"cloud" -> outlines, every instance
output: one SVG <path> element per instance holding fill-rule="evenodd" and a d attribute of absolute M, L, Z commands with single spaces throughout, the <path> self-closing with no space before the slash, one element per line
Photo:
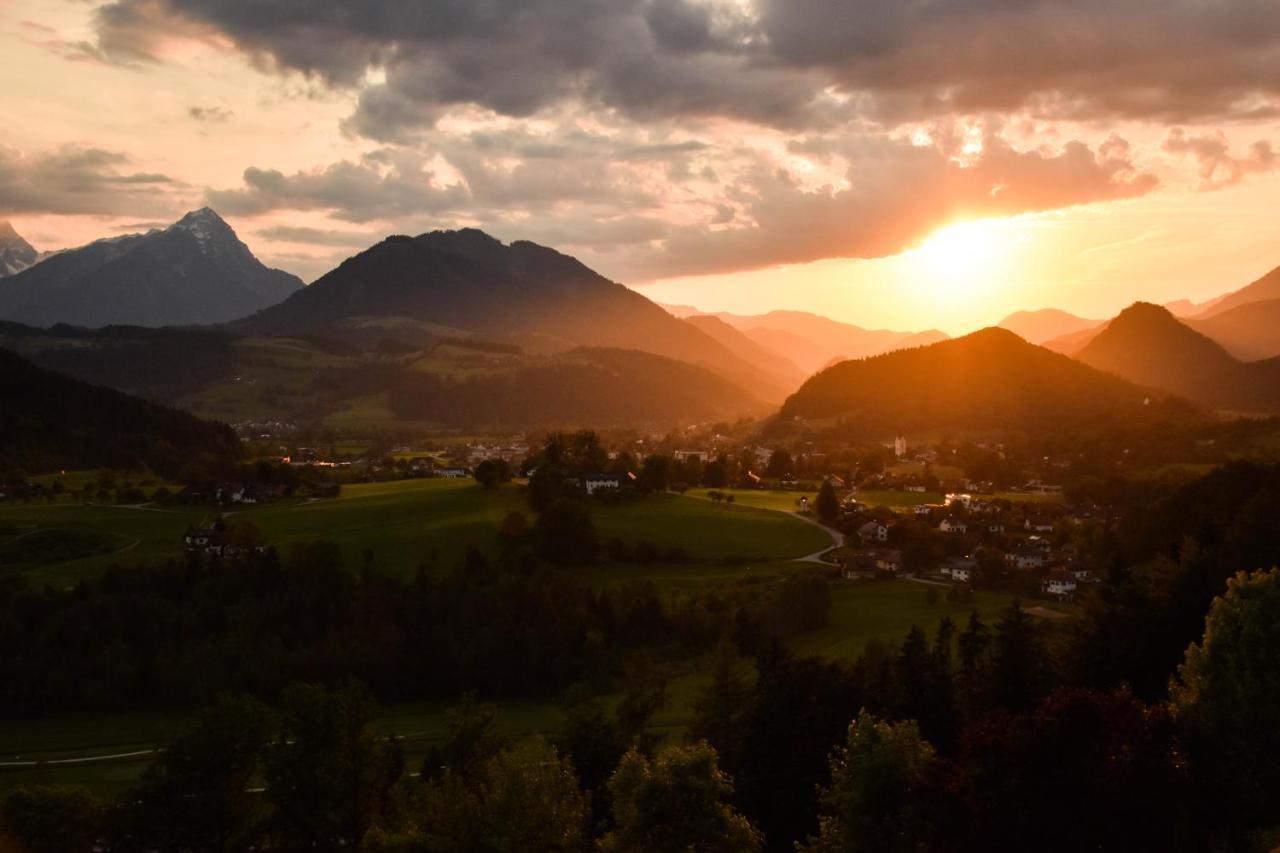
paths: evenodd
<path fill-rule="evenodd" d="M 342 248 L 365 247 L 377 241 L 378 236 L 372 233 L 344 231 L 298 226 L 271 226 L 259 229 L 255 232 L 258 237 L 273 241 Z"/>
<path fill-rule="evenodd" d="M 0 146 L 0 212 L 7 215 L 24 214 L 161 215 L 170 214 L 181 208 L 181 198 L 186 188 L 166 175 L 126 170 L 131 158 L 122 153 L 91 147 L 68 146 L 27 156 L 15 149 Z"/>
<path fill-rule="evenodd" d="M 728 227 L 679 228 L 643 266 L 640 274 L 646 278 L 731 272 L 832 258 L 878 258 L 905 251 L 938 228 L 956 219 L 1015 215 L 1142 196 L 1159 186 L 1155 176 L 1138 168 L 1132 161 L 1127 142 L 1112 136 L 1095 152 L 1082 142 L 1070 141 L 1054 152 L 1041 150 L 1019 151 L 995 134 L 985 136 L 981 152 L 965 163 L 953 159 L 942 147 L 882 139 L 860 147 L 846 174 L 847 187 L 805 188 L 788 172 L 762 169 L 738 192 L 740 212 Z"/>
<path fill-rule="evenodd" d="M 1177 122 L 1208 117 L 1247 118 L 1280 113 L 1280 76 L 1274 72 L 1280 45 L 1280 18 L 1274 0 L 959 0 L 891 3 L 884 0 L 485 0 L 363 0 L 301 0 L 266 4 L 252 0 L 113 0 L 98 9 L 98 46 L 105 56 L 154 62 L 168 37 L 227 39 L 265 69 L 297 72 L 357 94 L 358 104 L 346 129 L 385 142 L 403 143 L 456 107 L 479 107 L 507 117 L 525 118 L 564 103 L 634 119 L 726 117 L 776 128 L 811 130 L 862 114 L 893 121 L 992 111 L 1085 119 L 1122 116 Z"/>
<path fill-rule="evenodd" d="M 206 202 L 217 210 L 233 215 L 258 215 L 279 210 L 325 211 L 344 221 L 359 223 L 444 212 L 466 204 L 467 195 L 463 187 L 439 185 L 428 164 L 420 158 L 408 155 L 391 158 L 376 152 L 357 161 L 342 161 L 323 168 L 286 174 L 280 171 L 249 168 L 243 174 L 244 187 L 236 189 L 207 191 Z"/>
<path fill-rule="evenodd" d="M 610 139 L 578 131 L 538 138 L 526 133 L 462 135 L 431 154 L 384 148 L 360 160 L 292 174 L 249 169 L 242 188 L 208 193 L 209 204 L 230 214 L 262 214 L 277 210 L 325 211 L 338 220 L 357 222 L 387 221 L 402 231 L 407 221 L 429 229 L 477 224 L 507 239 L 529 239 L 608 259 L 611 267 L 643 281 L 669 276 L 727 272 L 830 258 L 875 258 L 900 252 L 956 218 L 1013 215 L 1140 196 L 1157 188 L 1157 178 L 1137 165 L 1127 142 L 1113 135 L 1095 148 L 1071 140 L 1054 149 L 1017 149 L 990 126 L 980 135 L 980 151 L 960 151 L 951 133 L 939 133 L 937 143 L 923 145 L 883 134 L 823 137 L 795 145 L 845 165 L 839 179 L 821 186 L 767 152 L 751 148 L 709 149 L 698 140 L 642 141 L 626 137 Z M 308 229 L 288 230 L 301 241 L 334 246 L 327 234 L 308 241 Z M 718 173 L 705 174 L 712 161 Z"/>
<path fill-rule="evenodd" d="M 1182 128 L 1174 128 L 1163 144 L 1164 151 L 1182 155 L 1191 155 L 1199 164 L 1201 188 L 1205 190 L 1214 190 L 1238 184 L 1249 175 L 1266 173 L 1280 169 L 1280 158 L 1267 140 L 1260 140 L 1253 143 L 1244 157 L 1233 156 L 1230 152 L 1230 145 L 1225 135 L 1220 131 L 1189 134 Z"/>
<path fill-rule="evenodd" d="M 216 123 L 222 123 L 228 121 L 234 114 L 232 110 L 217 106 L 206 107 L 205 106 L 191 106 L 188 110 L 188 116 L 199 122 Z"/>

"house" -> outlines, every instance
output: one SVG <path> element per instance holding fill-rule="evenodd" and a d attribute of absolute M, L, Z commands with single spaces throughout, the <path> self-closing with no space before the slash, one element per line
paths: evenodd
<path fill-rule="evenodd" d="M 1042 568 L 1044 564 L 1044 556 L 1037 551 L 1027 550 L 1005 553 L 1004 560 L 1007 565 L 1022 571 Z"/>
<path fill-rule="evenodd" d="M 618 475 L 602 474 L 586 475 L 583 481 L 583 487 L 588 495 L 593 495 L 598 492 L 607 490 L 612 491 L 618 490 L 622 484 L 623 478 Z"/>
<path fill-rule="evenodd" d="M 938 528 L 943 533 L 963 533 L 967 532 L 967 525 L 965 521 L 961 519 L 953 517 L 943 519 Z"/>
<path fill-rule="evenodd" d="M 857 535 L 860 541 L 864 544 L 871 542 L 886 542 L 888 539 L 888 527 L 875 521 L 868 521 L 857 529 Z"/>
<path fill-rule="evenodd" d="M 437 469 L 435 473 L 437 477 L 455 479 L 465 478 L 470 475 L 467 469 L 459 467 L 450 467 L 446 468 Z"/>
<path fill-rule="evenodd" d="M 1068 573 L 1059 573 L 1055 572 L 1045 579 L 1042 591 L 1063 601 L 1071 600 L 1074 596 L 1077 589 L 1077 580 Z"/>
<path fill-rule="evenodd" d="M 989 534 L 1002 535 L 1005 531 L 1005 525 L 997 520 L 996 521 L 992 521 L 987 524 L 986 529 Z"/>
<path fill-rule="evenodd" d="M 957 582 L 967 583 L 976 575 L 977 561 L 969 557 L 948 557 L 941 564 L 939 572 L 943 577 L 947 577 Z"/>

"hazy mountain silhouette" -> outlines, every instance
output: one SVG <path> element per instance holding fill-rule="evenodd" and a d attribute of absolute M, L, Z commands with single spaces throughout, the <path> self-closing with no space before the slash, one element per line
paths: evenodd
<path fill-rule="evenodd" d="M 1183 319 L 1185 324 L 1220 344 L 1233 356 L 1243 361 L 1253 361 L 1280 356 L 1280 298 L 1265 301 L 1246 303 L 1203 318 Z"/>
<path fill-rule="evenodd" d="M 1209 302 L 1199 314 L 1195 315 L 1195 319 L 1206 319 L 1247 304 L 1280 299 L 1280 267 L 1277 267 L 1262 277 L 1246 286 Z"/>
<path fill-rule="evenodd" d="M 121 324 L 148 326 L 211 324 L 228 321 L 277 302 L 304 285 L 295 275 L 263 266 L 214 210 L 207 208 L 189 213 L 169 228 L 94 242 L 81 248 L 60 252 L 17 274 L 0 281 L 0 318 L 38 326 L 62 323 L 91 327 Z"/>
<path fill-rule="evenodd" d="M 0 418 L 0 461 L 6 461 L 31 474 L 69 468 L 126 468 L 144 466 L 172 477 L 189 459 L 206 453 L 229 460 L 238 453 L 238 439 L 229 427 L 108 388 L 92 385 L 34 365 L 9 350 L 0 349 Z"/>
<path fill-rule="evenodd" d="M 804 372 L 787 357 L 749 337 L 744 333 L 714 315 L 693 315 L 685 318 L 684 322 L 691 324 L 718 342 L 744 361 L 762 371 L 775 377 L 777 381 L 793 390 L 799 386 L 809 374 Z"/>
<path fill-rule="evenodd" d="M 1245 411 L 1276 411 L 1280 406 L 1280 358 L 1246 363 L 1235 358 L 1218 343 L 1182 323 L 1163 307 L 1139 301 L 1122 312 L 1075 355 L 1079 361 L 1142 385 L 1166 390 L 1207 406 Z"/>
<path fill-rule="evenodd" d="M 934 428 L 1014 429 L 1109 421 L 1131 421 L 1191 413 L 1191 407 L 1180 400 L 1154 399 L 1149 391 L 1027 342 L 1006 329 L 988 328 L 957 339 L 835 365 L 811 378 L 782 407 L 781 418 L 839 419 L 852 431 L 871 437 L 903 430 Z"/>
<path fill-rule="evenodd" d="M 866 329 L 809 312 L 779 310 L 760 315 L 739 315 L 723 312 L 712 315 L 735 327 L 760 345 L 785 357 L 806 373 L 816 372 L 833 361 L 874 355 L 900 348 L 922 345 L 946 339 L 946 335 L 938 331 L 912 332 Z"/>
<path fill-rule="evenodd" d="M 647 298 L 594 272 L 573 257 L 525 240 L 504 244 L 480 230 L 466 229 L 389 238 L 353 257 L 281 303 L 235 324 L 245 331 L 275 334 L 321 333 L 342 329 L 372 318 L 409 318 L 439 327 L 515 341 L 534 353 L 564 351 L 580 346 L 637 349 L 709 368 L 764 399 L 779 400 L 792 388 L 744 360 L 696 326 L 677 319 Z"/>
<path fill-rule="evenodd" d="M 1080 317 L 1062 310 L 1050 308 L 1032 311 L 1019 311 L 1009 315 L 999 322 L 998 326 L 1013 332 L 1029 342 L 1039 344 L 1097 327 L 1102 321 Z"/>

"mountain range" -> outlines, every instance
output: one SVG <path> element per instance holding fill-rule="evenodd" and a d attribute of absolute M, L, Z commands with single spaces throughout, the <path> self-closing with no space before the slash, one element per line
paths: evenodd
<path fill-rule="evenodd" d="M 208 207 L 189 213 L 167 228 L 102 240 L 55 254 L 0 281 L 0 318 L 41 327 L 61 323 L 90 327 L 124 324 L 147 326 L 191 325 L 227 322 L 277 302 L 303 287 L 302 281 L 289 273 L 266 267 L 254 256 L 225 221 Z"/>
<path fill-rule="evenodd" d="M 886 436 L 898 431 L 961 428 L 992 430 L 1059 428 L 1066 425 L 1129 422 L 1193 414 L 1193 408 L 1182 401 L 1154 394 L 1127 381 L 1029 343 L 1006 329 L 988 328 L 959 338 L 864 359 L 841 362 L 815 375 L 784 403 L 779 419 L 824 420 L 864 436 Z"/>

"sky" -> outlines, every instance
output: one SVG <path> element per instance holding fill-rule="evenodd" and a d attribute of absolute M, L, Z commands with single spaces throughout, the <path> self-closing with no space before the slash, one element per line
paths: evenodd
<path fill-rule="evenodd" d="M 781 308 L 813 311 L 869 328 L 940 329 L 953 335 L 994 323 L 1014 310 L 1055 307 L 1102 319 L 1134 301 L 1202 300 L 1242 286 L 1280 264 L 1280 0 L 361 0 L 0 0 L 0 214 L 42 251 L 155 227 L 206 204 L 221 213 L 262 260 L 311 280 L 387 235 L 469 226 L 550 245 L 660 302 L 750 314 Z"/>

